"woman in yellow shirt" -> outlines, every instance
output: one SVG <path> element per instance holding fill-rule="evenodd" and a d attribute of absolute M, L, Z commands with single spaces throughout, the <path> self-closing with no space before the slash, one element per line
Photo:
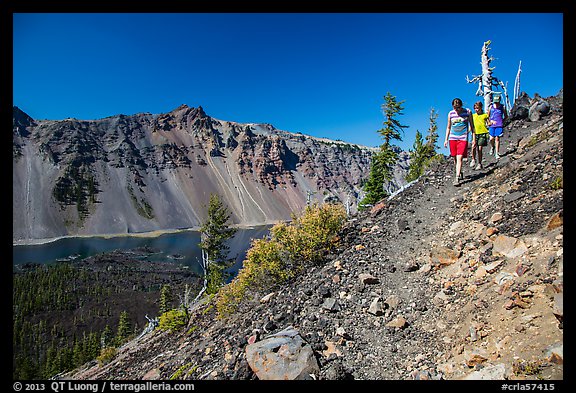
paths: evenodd
<path fill-rule="evenodd" d="M 488 114 L 483 112 L 483 103 L 479 101 L 474 104 L 475 113 L 473 115 L 474 128 L 475 130 L 472 137 L 472 159 L 470 163 L 470 167 L 474 167 L 476 164 L 475 170 L 479 170 L 483 168 L 482 161 L 482 150 L 484 146 L 487 146 L 488 142 Z"/>

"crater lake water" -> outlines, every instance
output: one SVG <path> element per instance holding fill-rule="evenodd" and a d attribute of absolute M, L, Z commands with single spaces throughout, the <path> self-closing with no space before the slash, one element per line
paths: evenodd
<path fill-rule="evenodd" d="M 200 241 L 200 231 L 180 231 L 151 237 L 121 236 L 105 238 L 97 236 L 91 237 L 78 237 L 64 238 L 41 244 L 13 246 L 13 265 L 28 263 L 38 263 L 42 264 L 60 261 L 72 261 L 86 258 L 95 255 L 118 250 L 127 251 L 148 248 L 154 251 L 145 255 L 147 260 L 178 263 L 186 266 L 195 273 L 201 274 L 202 270 L 199 264 L 201 260 Z M 230 248 L 229 253 L 229 258 L 234 258 L 234 264 L 229 270 L 236 272 L 241 268 L 247 251 L 250 247 L 252 239 L 259 239 L 268 235 L 271 225 L 248 228 L 239 228 L 233 238 L 229 239 L 227 244 Z"/>

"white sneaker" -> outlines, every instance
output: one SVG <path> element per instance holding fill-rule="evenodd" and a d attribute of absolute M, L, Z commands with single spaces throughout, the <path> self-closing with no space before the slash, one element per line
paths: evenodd
<path fill-rule="evenodd" d="M 494 155 L 494 150 L 496 149 L 492 146 L 490 149 L 490 150 L 489 154 L 492 155 Z"/>
<path fill-rule="evenodd" d="M 475 170 L 479 170 L 483 169 L 483 165 L 480 163 L 476 166 Z"/>
<path fill-rule="evenodd" d="M 473 158 L 470 162 L 470 164 L 469 164 L 471 168 L 475 166 L 476 164 L 476 162 Z"/>
<path fill-rule="evenodd" d="M 496 152 L 494 156 L 496 160 L 499 160 L 500 159 L 500 155 L 497 153 Z"/>

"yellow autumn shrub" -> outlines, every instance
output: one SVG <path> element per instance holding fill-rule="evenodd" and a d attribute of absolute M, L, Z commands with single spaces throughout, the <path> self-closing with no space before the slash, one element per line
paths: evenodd
<path fill-rule="evenodd" d="M 320 261 L 337 244 L 338 234 L 346 219 L 346 213 L 342 204 L 314 204 L 307 207 L 300 217 L 293 216 L 291 223 L 278 223 L 271 228 L 270 238 L 260 239 L 253 241 L 244 261 L 243 266 L 231 283 L 220 289 L 216 301 L 216 305 L 219 317 L 224 317 L 233 313 L 241 302 L 249 288 L 264 289 L 286 281 L 296 276 L 309 266 Z"/>

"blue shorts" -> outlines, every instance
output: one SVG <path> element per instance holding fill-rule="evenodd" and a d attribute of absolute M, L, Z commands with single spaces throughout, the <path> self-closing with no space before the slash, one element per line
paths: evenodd
<path fill-rule="evenodd" d="M 503 133 L 503 128 L 501 127 L 489 127 L 489 133 L 491 137 L 500 137 Z"/>

